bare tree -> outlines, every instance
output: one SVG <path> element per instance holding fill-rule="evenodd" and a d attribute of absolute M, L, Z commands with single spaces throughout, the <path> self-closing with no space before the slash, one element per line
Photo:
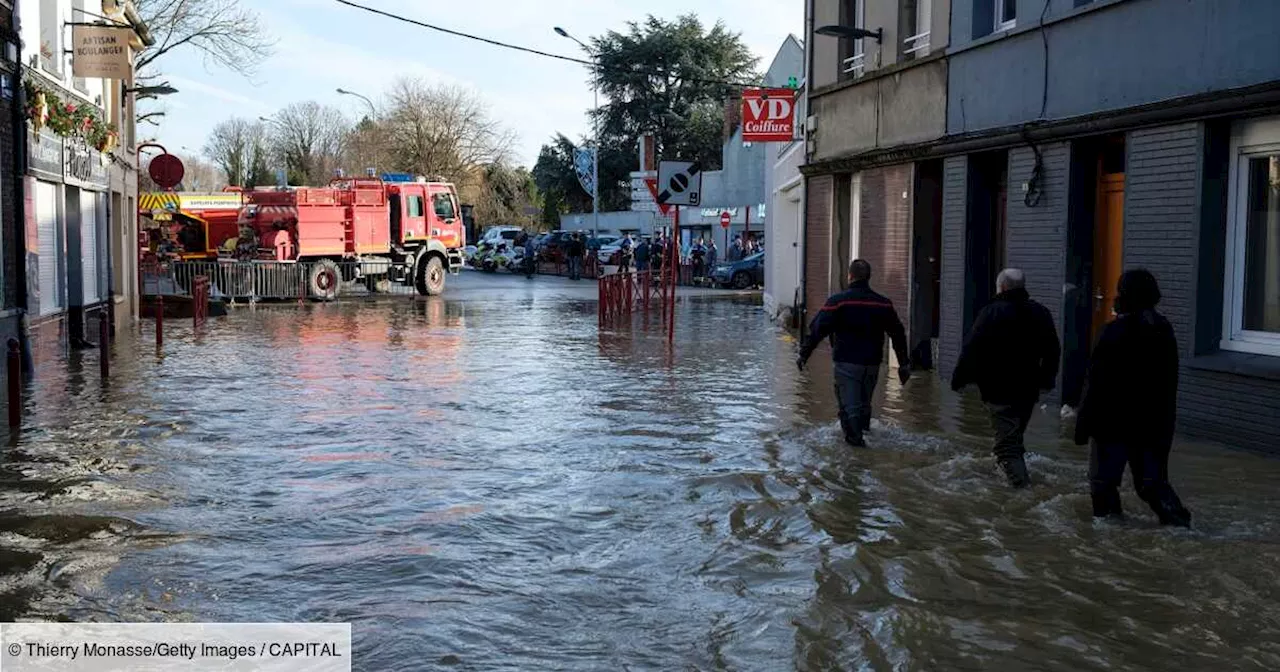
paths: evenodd
<path fill-rule="evenodd" d="M 185 176 L 178 190 L 192 192 L 212 192 L 221 191 L 228 183 L 224 173 L 219 167 L 196 156 L 185 155 L 178 157 L 183 161 L 185 169 Z"/>
<path fill-rule="evenodd" d="M 234 186 L 253 186 L 263 179 L 263 174 L 266 170 L 267 151 L 266 134 L 263 124 L 240 118 L 233 118 L 215 125 L 202 151 L 227 178 L 228 183 Z"/>
<path fill-rule="evenodd" d="M 152 75 L 156 61 L 175 49 L 190 48 L 200 51 L 207 61 L 247 76 L 252 75 L 258 64 L 272 53 L 275 40 L 269 36 L 258 14 L 242 6 L 240 0 L 134 0 L 139 16 L 147 25 L 156 43 L 140 53 L 135 64 L 136 70 L 141 73 L 140 80 Z"/>
<path fill-rule="evenodd" d="M 420 79 L 407 78 L 396 81 L 388 97 L 389 105 L 382 123 L 385 129 L 384 137 L 390 160 L 400 169 L 427 175 L 441 175 L 460 185 L 478 183 L 482 178 L 482 167 L 505 161 L 515 140 L 515 134 L 491 118 L 484 102 L 472 92 L 459 87 L 431 85 Z"/>
<path fill-rule="evenodd" d="M 276 157 L 285 167 L 291 184 L 323 185 L 328 182 L 337 168 L 341 165 L 344 143 L 349 134 L 350 123 L 338 109 L 311 101 L 290 105 L 276 114 L 268 130 L 271 138 L 271 146 Z"/>

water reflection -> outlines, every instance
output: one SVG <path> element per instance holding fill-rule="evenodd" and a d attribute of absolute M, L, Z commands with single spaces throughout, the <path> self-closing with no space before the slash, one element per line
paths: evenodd
<path fill-rule="evenodd" d="M 111 386 L 99 384 L 94 352 L 77 355 L 33 383 L 30 424 L 0 465 L 0 617 L 106 620 L 347 620 L 354 621 L 360 669 L 801 669 L 1280 669 L 1279 551 L 1274 505 L 1275 461 L 1198 445 L 1179 446 L 1172 465 L 1178 485 L 1197 510 L 1197 530 L 1171 533 L 1140 513 L 1122 527 L 1090 521 L 1083 451 L 1062 440 L 1055 413 L 1037 414 L 1028 438 L 1038 486 L 1018 493 L 1003 487 L 986 452 L 987 421 L 975 399 L 956 396 L 926 377 L 883 385 L 869 450 L 849 451 L 838 438 L 829 364 L 819 352 L 804 375 L 795 372 L 792 341 L 768 326 L 756 302 L 686 300 L 680 305 L 675 349 L 669 348 L 657 313 L 598 333 L 589 285 L 467 276 L 446 300 L 377 300 L 322 306 L 240 309 L 196 338 L 184 324 L 171 324 L 163 359 L 146 339 L 122 340 Z"/>

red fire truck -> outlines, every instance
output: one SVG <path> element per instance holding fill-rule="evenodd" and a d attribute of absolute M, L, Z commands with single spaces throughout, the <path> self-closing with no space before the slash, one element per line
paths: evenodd
<path fill-rule="evenodd" d="M 325 187 L 258 188 L 244 192 L 245 205 L 241 215 L 242 238 L 250 232 L 261 260 L 310 262 L 307 277 L 311 297 L 328 300 L 337 297 L 342 283 L 363 280 L 372 290 L 396 282 L 413 286 L 420 295 L 438 295 L 444 290 L 446 273 L 456 273 L 462 269 L 465 234 L 456 191 L 451 183 L 402 176 L 338 178 Z"/>

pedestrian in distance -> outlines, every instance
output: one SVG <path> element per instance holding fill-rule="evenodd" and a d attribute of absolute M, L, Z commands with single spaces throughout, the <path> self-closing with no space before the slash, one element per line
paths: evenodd
<path fill-rule="evenodd" d="M 581 276 L 581 271 L 582 259 L 585 247 L 580 233 L 575 233 L 571 235 L 566 247 L 566 257 L 568 266 L 569 278 L 575 281 L 580 280 Z"/>
<path fill-rule="evenodd" d="M 719 252 L 714 240 L 714 237 L 711 237 L 708 242 L 706 253 L 707 263 L 707 268 L 712 271 L 714 270 L 717 264 Z"/>
<path fill-rule="evenodd" d="M 870 428 L 872 401 L 882 363 L 886 334 L 890 340 L 899 365 L 898 373 L 900 382 L 905 385 L 911 375 L 910 371 L 905 330 L 891 301 L 870 288 L 872 268 L 867 261 L 859 259 L 851 262 L 848 273 L 849 288 L 830 297 L 814 318 L 798 355 L 797 365 L 802 371 L 813 352 L 824 339 L 831 338 L 840 422 L 847 444 L 860 448 L 865 445 L 864 435 Z"/>
<path fill-rule="evenodd" d="M 635 262 L 637 271 L 642 272 L 649 270 L 650 254 L 650 243 L 648 238 L 642 238 L 635 250 Z"/>
<path fill-rule="evenodd" d="M 1024 435 L 1041 393 L 1052 391 L 1056 385 L 1060 354 L 1060 345 L 1052 316 L 1045 307 L 1031 299 L 1025 287 L 1025 274 L 1018 269 L 1010 268 L 1002 271 L 997 278 L 997 293 L 992 302 L 980 311 L 965 342 L 951 381 L 952 390 L 959 391 L 970 384 L 976 384 L 991 417 L 995 435 L 993 449 L 998 464 L 1010 484 L 1017 489 L 1031 484 L 1025 461 Z"/>
<path fill-rule="evenodd" d="M 536 270 L 536 254 L 535 237 L 526 233 L 527 234 L 523 234 L 524 240 L 524 264 L 527 279 L 532 279 Z"/>
<path fill-rule="evenodd" d="M 1136 269 L 1124 273 L 1119 280 L 1115 309 L 1118 316 L 1103 329 L 1093 350 L 1074 436 L 1077 445 L 1092 443 L 1089 472 L 1093 516 L 1101 518 L 1123 516 L 1119 489 L 1127 463 L 1137 495 L 1154 511 L 1163 525 L 1189 526 L 1191 516 L 1168 481 L 1168 461 L 1174 433 L 1179 362 L 1178 346 L 1171 324 L 1156 309 L 1161 297 L 1156 279 L 1148 270 Z"/>
<path fill-rule="evenodd" d="M 693 278 L 700 278 L 704 276 L 705 272 L 705 268 L 706 250 L 702 239 L 700 236 L 691 247 L 690 254 L 692 269 Z"/>
<path fill-rule="evenodd" d="M 733 263 L 743 259 L 743 242 L 741 236 L 735 236 L 733 241 L 726 253 L 726 259 L 729 263 Z"/>
<path fill-rule="evenodd" d="M 618 253 L 619 259 L 619 264 L 618 273 L 630 273 L 631 267 L 634 244 L 630 233 L 625 233 L 619 245 L 619 249 Z"/>

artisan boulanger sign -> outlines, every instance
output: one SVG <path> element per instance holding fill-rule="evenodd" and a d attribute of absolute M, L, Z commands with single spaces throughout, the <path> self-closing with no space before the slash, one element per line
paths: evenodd
<path fill-rule="evenodd" d="M 131 70 L 129 40 L 132 33 L 129 28 L 81 24 L 73 25 L 72 39 L 73 43 L 73 55 L 72 70 L 76 77 L 126 80 Z"/>

